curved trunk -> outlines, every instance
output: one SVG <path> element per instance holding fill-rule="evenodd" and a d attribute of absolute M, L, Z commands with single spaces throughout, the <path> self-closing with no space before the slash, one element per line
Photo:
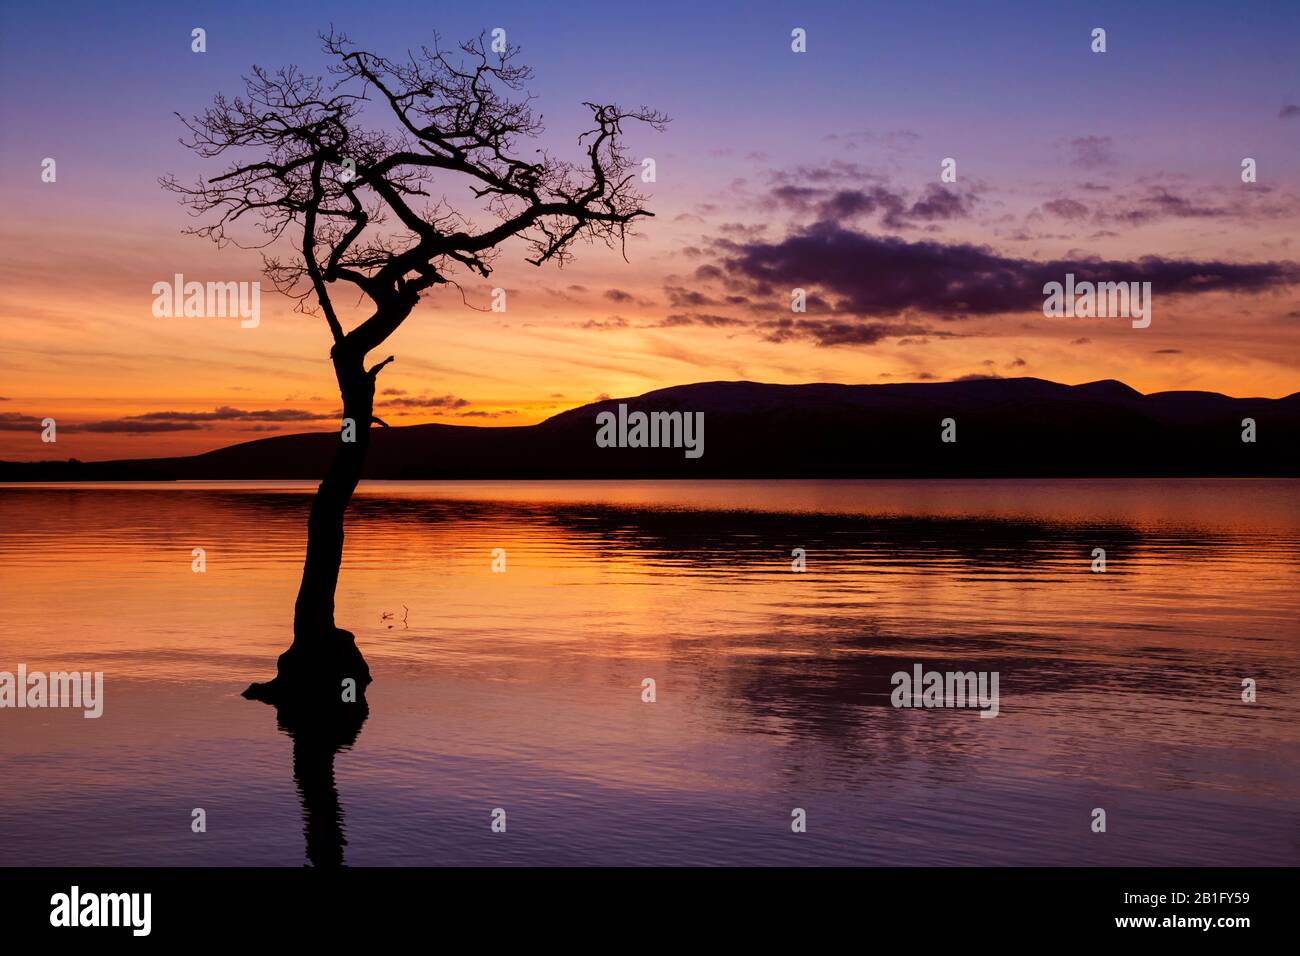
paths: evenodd
<path fill-rule="evenodd" d="M 376 375 L 382 365 L 368 371 L 364 367 L 364 352 L 342 341 L 330 353 L 343 400 L 343 419 L 333 460 L 316 493 L 309 516 L 306 553 L 300 586 L 295 604 L 292 645 L 278 659 L 277 675 L 271 682 L 252 684 L 243 696 L 276 704 L 309 705 L 314 708 L 358 701 L 371 681 L 369 669 L 352 633 L 334 625 L 334 603 L 344 544 L 344 520 L 347 507 L 362 475 L 370 438 Z"/>
<path fill-rule="evenodd" d="M 344 543 L 344 518 L 347 507 L 361 477 L 368 448 L 376 379 L 365 371 L 361 357 L 336 348 L 333 361 L 343 400 L 343 420 L 334 458 L 316 493 L 309 516 L 306 555 L 294 613 L 293 644 L 308 650 L 311 644 L 334 631 L 334 602 Z"/>

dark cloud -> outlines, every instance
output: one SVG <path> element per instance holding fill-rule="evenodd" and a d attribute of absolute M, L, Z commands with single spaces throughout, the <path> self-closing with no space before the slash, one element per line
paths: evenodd
<path fill-rule="evenodd" d="M 1279 113 L 1279 119 L 1287 119 L 1300 116 L 1300 105 L 1292 104 L 1287 104 L 1282 107 Z"/>
<path fill-rule="evenodd" d="M 672 306 L 680 308 L 690 308 L 713 307 L 718 306 L 720 302 L 697 290 L 688 289 L 680 286 L 665 286 L 664 290 Z"/>
<path fill-rule="evenodd" d="M 747 224 L 736 222 L 727 222 L 718 226 L 719 232 L 725 235 L 747 238 L 758 236 L 765 232 L 768 228 L 767 224 Z"/>
<path fill-rule="evenodd" d="M 275 422 L 311 421 L 327 419 L 335 416 L 298 409 L 280 409 L 246 410 L 225 406 L 221 406 L 211 412 L 199 412 L 161 411 L 126 417 L 121 420 L 125 422 L 178 423 L 189 423 L 223 421 L 252 421 Z"/>
<path fill-rule="evenodd" d="M 944 186 L 932 183 L 928 185 L 924 196 L 913 204 L 907 214 L 907 218 L 925 221 L 948 220 L 968 216 L 974 200 L 970 194 L 959 193 Z"/>
<path fill-rule="evenodd" d="M 895 227 L 902 224 L 906 208 L 905 202 L 900 194 L 893 193 L 880 185 L 867 190 L 837 190 L 817 205 L 817 218 L 842 221 L 881 211 L 885 221 Z"/>
<path fill-rule="evenodd" d="M 1223 208 L 1200 205 L 1185 197 L 1172 193 L 1166 189 L 1156 188 L 1136 206 L 1110 214 L 1113 218 L 1135 224 L 1139 224 L 1162 218 L 1218 218 L 1232 215 L 1231 211 Z"/>
<path fill-rule="evenodd" d="M 603 331 L 610 330 L 629 329 L 674 328 L 690 326 L 721 327 L 747 326 L 752 324 L 747 320 L 719 314 L 691 312 L 670 314 L 660 321 L 634 324 L 619 316 L 613 316 L 606 320 L 589 320 L 580 325 L 583 329 Z"/>
<path fill-rule="evenodd" d="M 40 429 L 42 419 L 36 417 L 19 413 L 0 413 L 0 431 L 26 431 L 34 428 Z"/>
<path fill-rule="evenodd" d="M 117 419 L 78 423 L 72 422 L 56 424 L 60 431 L 70 433 L 79 432 L 125 434 L 129 435 L 199 430 L 210 428 L 213 422 L 287 422 L 312 421 L 335 417 L 296 409 L 272 409 L 252 411 L 223 406 L 209 412 L 158 411 Z M 0 430 L 15 431 L 39 427 L 42 420 L 33 416 L 11 413 L 0 416 Z"/>
<path fill-rule="evenodd" d="M 1153 354 L 1182 354 L 1183 350 L 1174 348 L 1167 348 L 1163 349 L 1153 350 Z"/>
<path fill-rule="evenodd" d="M 633 301 L 634 297 L 628 293 L 618 289 L 609 289 L 604 292 L 604 297 L 615 302 L 628 302 Z"/>
<path fill-rule="evenodd" d="M 1292 192 L 1263 186 L 1252 187 L 1249 191 L 1209 187 L 1200 189 L 1193 197 L 1166 186 L 1152 186 L 1135 193 L 1118 193 L 1103 203 L 1094 204 L 1094 220 L 1099 223 L 1116 223 L 1132 226 L 1167 220 L 1196 220 L 1223 219 L 1254 223 L 1263 220 L 1293 219 L 1300 214 L 1300 196 Z M 1205 200 L 1205 195 L 1212 195 L 1214 200 Z M 1095 234 L 1100 237 L 1108 234 L 1103 232 Z"/>
<path fill-rule="evenodd" d="M 806 208 L 811 206 L 826 193 L 824 189 L 806 186 L 788 184 L 775 187 L 770 194 L 772 198 L 780 204 L 796 208 Z"/>
<path fill-rule="evenodd" d="M 702 313 L 677 313 L 668 315 L 658 326 L 660 327 L 676 327 L 696 325 L 711 327 L 718 327 L 741 326 L 749 324 L 744 320 L 723 315 Z"/>
<path fill-rule="evenodd" d="M 795 287 L 820 290 L 838 312 L 857 316 L 890 317 L 913 311 L 950 318 L 1042 309 L 1044 285 L 1073 272 L 1077 281 L 1151 281 L 1155 294 L 1186 294 L 1215 291 L 1255 291 L 1300 282 L 1300 264 L 1289 262 L 1240 263 L 1164 259 L 1152 256 L 1132 261 L 1089 259 L 1039 261 L 999 255 L 987 247 L 964 244 L 946 244 L 864 234 L 830 222 L 818 222 L 777 242 L 717 243 L 721 267 L 729 282 L 757 296 L 785 299 Z"/>
<path fill-rule="evenodd" d="M 879 214 L 881 223 L 889 229 L 903 229 L 918 223 L 950 220 L 969 216 L 976 199 L 973 194 L 954 190 L 942 185 L 930 183 L 918 199 L 911 201 L 902 193 L 881 185 L 832 189 L 792 184 L 779 185 L 769 192 L 769 204 L 812 216 L 819 221 L 847 222 L 862 217 Z"/>
<path fill-rule="evenodd" d="M 862 322 L 845 319 L 800 319 L 791 317 L 780 319 L 763 324 L 761 328 L 767 341 L 778 343 L 795 340 L 810 340 L 821 346 L 862 345 L 873 345 L 887 338 L 908 334 L 928 334 L 924 327 L 878 322 Z"/>
<path fill-rule="evenodd" d="M 385 404 L 390 407 L 429 409 L 447 411 L 463 408 L 469 406 L 471 402 L 449 394 L 441 396 L 428 396 L 399 398 Z"/>
<path fill-rule="evenodd" d="M 1075 200 L 1065 198 L 1046 202 L 1043 206 L 1044 210 L 1060 218 L 1072 221 L 1084 219 L 1088 216 L 1088 207 Z"/>

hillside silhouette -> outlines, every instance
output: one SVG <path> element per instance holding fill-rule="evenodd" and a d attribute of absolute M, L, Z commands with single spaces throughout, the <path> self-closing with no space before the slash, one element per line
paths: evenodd
<path fill-rule="evenodd" d="M 749 382 L 712 382 L 671 387 L 624 399 L 608 399 L 563 412 L 532 426 L 484 427 L 432 424 L 373 429 L 365 479 L 917 477 L 1295 476 L 1300 425 L 1300 393 L 1279 399 L 1233 398 L 1216 393 L 1183 391 L 1144 395 L 1113 379 L 1072 386 L 1031 378 L 882 385 L 778 385 Z M 1 480 L 75 480 L 318 479 L 329 464 L 338 436 L 331 431 L 264 438 L 193 456 L 98 462 L 0 463 Z M 704 412 L 704 455 L 689 460 L 681 448 L 601 448 L 596 445 L 597 415 L 623 403 L 632 412 Z M 941 421 L 955 419 L 957 442 L 941 442 Z M 1255 419 L 1256 442 L 1242 442 L 1242 420 Z"/>

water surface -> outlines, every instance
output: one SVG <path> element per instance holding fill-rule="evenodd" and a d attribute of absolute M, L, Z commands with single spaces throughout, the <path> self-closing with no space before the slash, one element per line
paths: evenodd
<path fill-rule="evenodd" d="M 65 710 L 0 710 L 0 864 L 304 864 L 304 802 L 318 843 L 340 814 L 348 864 L 648 863 L 839 864 L 1300 864 L 1300 589 L 1300 482 L 1224 481 L 576 482 L 368 483 L 351 508 L 336 619 L 356 634 L 376 678 L 358 737 L 332 757 L 333 788 L 307 765 L 271 708 L 238 697 L 249 681 L 267 679 L 288 642 L 311 485 L 268 483 L 0 487 L 0 670 L 103 670 L 107 702 L 99 721 Z M 890 707 L 891 675 L 920 662 L 926 669 L 998 671 L 1001 714 Z M 1242 678 L 1258 681 L 1258 702 L 1241 702 Z M 808 832 L 791 833 L 791 809 L 807 811 Z M 192 809 L 206 810 L 207 833 L 191 833 Z M 1096 807 L 1107 810 L 1107 833 L 1089 830 Z M 490 831 L 492 809 L 506 810 L 507 832 Z M 205 549 L 206 573 L 191 571 L 193 548 Z M 1097 547 L 1106 549 L 1107 573 L 1090 571 Z M 641 702 L 644 678 L 656 680 L 657 701 Z M 791 572 L 793 549 L 805 549 L 806 572 Z M 493 549 L 505 549 L 506 572 L 493 573 Z"/>

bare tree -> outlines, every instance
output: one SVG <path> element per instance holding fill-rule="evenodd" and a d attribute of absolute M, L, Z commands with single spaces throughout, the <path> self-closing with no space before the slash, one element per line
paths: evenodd
<path fill-rule="evenodd" d="M 292 66 L 272 73 L 258 67 L 245 79 L 246 97 L 218 96 L 203 114 L 182 120 L 190 133 L 180 141 L 203 158 L 228 157 L 234 164 L 224 172 L 188 187 L 169 175 L 160 181 L 206 222 L 188 231 L 219 243 L 246 246 L 235 237 L 243 222 L 254 224 L 269 280 L 307 313 L 322 314 L 332 337 L 331 357 L 343 402 L 343 417 L 355 423 L 355 441 L 340 441 L 311 507 L 305 563 L 295 608 L 292 646 L 280 658 L 276 680 L 250 687 L 246 695 L 274 701 L 339 698 L 341 678 L 351 676 L 362 690 L 371 678 L 352 634 L 334 626 L 334 601 L 343 548 L 345 512 L 363 471 L 371 424 L 385 425 L 373 412 L 376 377 L 393 356 L 367 367 L 367 358 L 408 318 L 425 291 L 467 275 L 486 278 L 502 243 L 518 236 L 532 265 L 567 261 L 578 240 L 622 246 L 635 219 L 649 215 L 621 139 L 624 123 L 639 120 L 661 130 L 668 119 L 655 111 L 589 103 L 594 125 L 578 137 L 584 160 L 572 164 L 535 149 L 532 159 L 520 158 L 519 143 L 543 132 L 525 88 L 532 71 L 514 63 L 517 47 L 490 54 L 481 36 L 447 52 L 437 41 L 397 62 L 358 49 L 344 34 L 322 35 L 331 77 L 310 76 Z M 350 287 L 367 301 L 368 317 L 347 330 L 335 309 L 335 292 Z M 448 183 L 459 181 L 472 208 L 467 213 L 448 202 Z M 371 112 L 380 112 L 382 122 L 366 127 Z"/>

